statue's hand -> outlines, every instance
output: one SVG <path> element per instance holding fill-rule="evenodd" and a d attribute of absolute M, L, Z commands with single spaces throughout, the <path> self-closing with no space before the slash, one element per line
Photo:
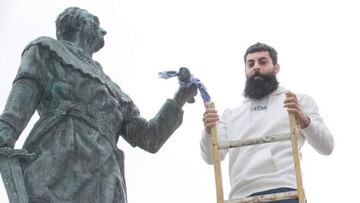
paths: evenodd
<path fill-rule="evenodd" d="M 4 124 L 0 122 L 0 147 L 6 147 L 4 146 L 10 147 L 14 147 L 16 140 L 14 136 L 15 133 L 13 129 L 5 124 Z"/>
<path fill-rule="evenodd" d="M 193 100 L 194 96 L 196 96 L 197 92 L 197 87 L 195 83 L 193 82 L 189 82 L 189 83 L 182 85 L 179 88 L 175 94 L 174 98 L 172 99 L 182 108 L 185 103 L 190 101 Z"/>

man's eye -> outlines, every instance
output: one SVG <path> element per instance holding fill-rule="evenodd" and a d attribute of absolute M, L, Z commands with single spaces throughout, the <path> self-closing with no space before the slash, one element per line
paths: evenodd
<path fill-rule="evenodd" d="M 251 60 L 250 60 L 246 62 L 246 66 L 249 67 L 250 67 L 254 66 L 255 62 Z"/>
<path fill-rule="evenodd" d="M 268 62 L 264 61 L 259 61 L 260 66 L 261 65 L 264 65 Z"/>

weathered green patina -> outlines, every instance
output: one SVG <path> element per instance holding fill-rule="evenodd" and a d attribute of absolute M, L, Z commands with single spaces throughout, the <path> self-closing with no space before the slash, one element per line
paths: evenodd
<path fill-rule="evenodd" d="M 81 202 L 126 203 L 126 188 L 124 176 L 124 154 L 116 145 L 120 135 L 132 146 L 137 146 L 152 153 L 156 153 L 174 131 L 181 125 L 183 113 L 182 106 L 196 95 L 197 91 L 195 84 L 188 84 L 180 87 L 173 98 L 166 101 L 155 117 L 148 121 L 141 117 L 138 109 L 132 101 L 104 72 L 100 64 L 92 59 L 92 54 L 103 47 L 105 31 L 99 27 L 99 21 L 97 17 L 80 8 L 68 8 L 57 18 L 57 40 L 47 37 L 41 37 L 29 43 L 23 51 L 21 64 L 3 113 L 0 117 L 0 146 L 8 146 L 12 147 L 36 110 L 40 117 L 28 136 L 23 149 L 36 154 L 34 161 L 22 163 L 25 184 L 30 202 L 63 202 L 70 203 Z"/>

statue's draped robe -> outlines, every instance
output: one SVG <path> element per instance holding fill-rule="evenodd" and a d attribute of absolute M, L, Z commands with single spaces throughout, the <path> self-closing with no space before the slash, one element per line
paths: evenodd
<path fill-rule="evenodd" d="M 70 203 L 91 202 L 108 203 L 112 202 L 121 203 L 126 203 L 126 188 L 124 176 L 124 156 L 122 151 L 115 146 L 120 135 L 133 146 L 137 146 L 147 151 L 155 153 L 169 137 L 181 125 L 183 112 L 172 100 L 167 100 L 154 118 L 148 121 L 140 117 L 140 113 L 132 101 L 102 70 L 100 64 L 85 55 L 81 50 L 69 42 L 56 40 L 46 37 L 41 37 L 29 44 L 24 50 L 20 67 L 4 111 L 0 118 L 0 132 L 5 136 L 12 136 L 16 141 L 36 109 L 40 117 L 30 133 L 23 147 L 30 152 L 35 152 L 37 156 L 33 161 L 23 164 L 24 176 L 30 202 L 63 202 Z"/>

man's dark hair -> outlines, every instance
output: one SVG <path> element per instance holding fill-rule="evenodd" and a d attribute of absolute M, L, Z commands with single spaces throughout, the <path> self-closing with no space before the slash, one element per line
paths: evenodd
<path fill-rule="evenodd" d="M 57 17 L 56 22 L 56 35 L 57 39 L 61 40 L 62 39 L 66 39 L 71 36 L 75 32 L 80 30 L 86 23 L 86 19 L 84 14 L 86 10 L 76 7 L 70 7 L 66 9 Z"/>
<path fill-rule="evenodd" d="M 277 51 L 272 47 L 263 43 L 257 42 L 249 47 L 246 51 L 244 57 L 244 62 L 246 62 L 246 59 L 247 55 L 252 53 L 266 51 L 268 52 L 271 59 L 272 59 L 273 65 L 277 64 Z"/>

